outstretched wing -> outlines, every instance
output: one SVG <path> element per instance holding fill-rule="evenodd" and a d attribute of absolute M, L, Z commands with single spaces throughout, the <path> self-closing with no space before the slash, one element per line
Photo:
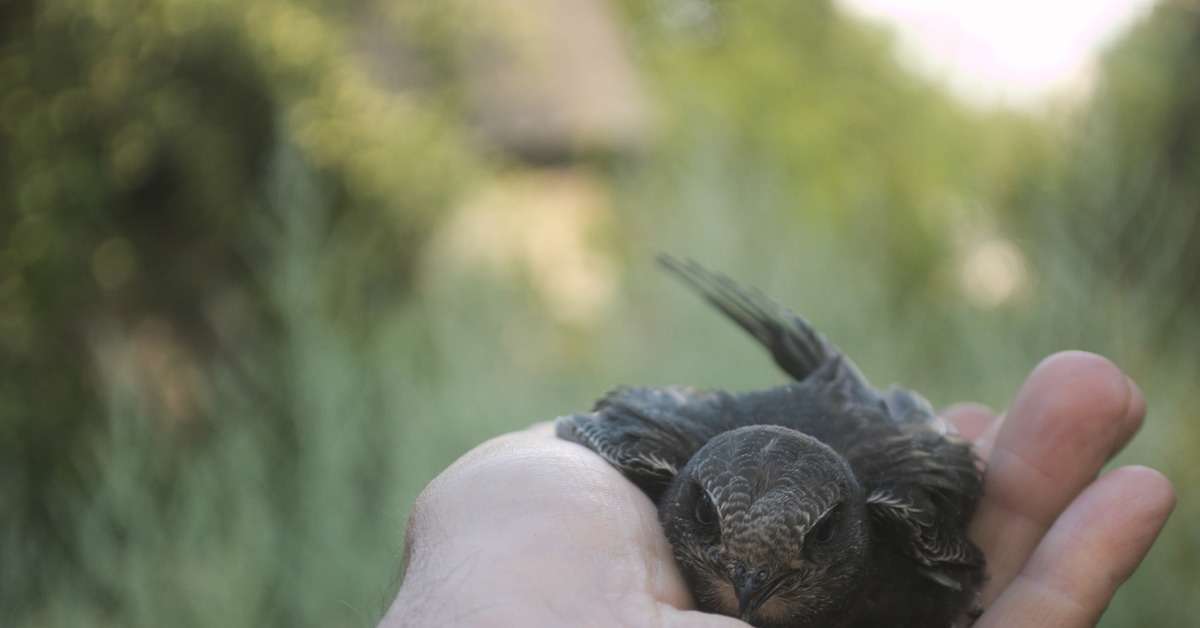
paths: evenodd
<path fill-rule="evenodd" d="M 582 444 L 595 451 L 618 469 L 656 502 L 671 481 L 697 450 L 714 435 L 730 428 L 733 413 L 728 410 L 734 404 L 731 395 L 719 392 L 703 392 L 684 387 L 621 387 L 603 396 L 591 413 L 577 413 L 556 419 L 556 432 L 559 437 Z"/>

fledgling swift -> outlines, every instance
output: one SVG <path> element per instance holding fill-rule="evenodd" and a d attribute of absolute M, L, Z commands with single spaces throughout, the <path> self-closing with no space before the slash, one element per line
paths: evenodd
<path fill-rule="evenodd" d="M 558 418 L 557 435 L 589 447 L 610 462 L 656 502 L 662 526 L 699 609 L 737 617 L 760 628 L 953 627 L 969 625 L 980 612 L 975 598 L 985 577 L 984 556 L 963 532 L 982 490 L 982 468 L 970 445 L 936 416 L 923 396 L 895 385 L 884 392 L 870 386 L 850 360 L 803 319 L 764 296 L 696 265 L 663 257 L 661 261 L 768 348 L 776 363 L 796 380 L 788 385 L 740 394 L 679 387 L 619 387 L 598 401 L 593 411 Z"/>

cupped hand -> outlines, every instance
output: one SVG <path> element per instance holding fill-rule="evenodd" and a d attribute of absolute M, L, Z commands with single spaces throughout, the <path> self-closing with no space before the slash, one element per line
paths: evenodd
<path fill-rule="evenodd" d="M 409 522 L 404 583 L 380 626 L 536 626 L 744 627 L 739 620 L 690 610 L 691 600 L 658 523 L 653 502 L 600 457 L 584 447 L 555 438 L 550 423 L 495 438 L 472 450 L 439 475 L 421 494 Z M 1142 560 L 1174 506 L 1175 494 L 1167 478 L 1145 467 L 1121 467 L 1097 477 L 1104 463 L 1131 440 L 1143 421 L 1146 405 L 1139 389 L 1109 361 L 1092 354 L 1069 352 L 1053 355 L 1035 368 L 1002 418 L 977 405 L 956 405 L 945 413 L 988 463 L 984 494 L 969 532 L 987 556 L 990 577 L 981 597 L 986 610 L 975 626 L 1094 626 L 1116 590 Z"/>

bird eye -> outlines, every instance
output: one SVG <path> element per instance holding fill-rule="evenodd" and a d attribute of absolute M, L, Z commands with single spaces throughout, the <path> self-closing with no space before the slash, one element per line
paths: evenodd
<path fill-rule="evenodd" d="M 716 522 L 717 516 L 714 505 L 707 491 L 701 490 L 695 506 L 694 517 L 695 521 L 700 524 L 706 526 L 711 525 Z"/>
<path fill-rule="evenodd" d="M 814 528 L 809 532 L 809 537 L 815 544 L 826 544 L 832 540 L 836 529 L 834 519 L 832 515 L 826 517 Z"/>

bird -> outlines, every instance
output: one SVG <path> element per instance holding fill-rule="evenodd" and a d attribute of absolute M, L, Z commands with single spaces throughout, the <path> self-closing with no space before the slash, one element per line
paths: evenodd
<path fill-rule="evenodd" d="M 656 503 L 659 521 L 698 610 L 732 616 L 759 628 L 967 627 L 982 613 L 978 593 L 986 578 L 986 558 L 964 531 L 983 492 L 984 466 L 967 441 L 934 412 L 924 396 L 895 384 L 885 390 L 872 387 L 849 358 L 801 317 L 763 294 L 697 264 L 663 255 L 658 261 L 762 344 L 792 381 L 781 386 L 739 393 L 679 386 L 619 386 L 600 397 L 591 411 L 556 418 L 557 437 L 584 445 L 612 464 Z"/>

